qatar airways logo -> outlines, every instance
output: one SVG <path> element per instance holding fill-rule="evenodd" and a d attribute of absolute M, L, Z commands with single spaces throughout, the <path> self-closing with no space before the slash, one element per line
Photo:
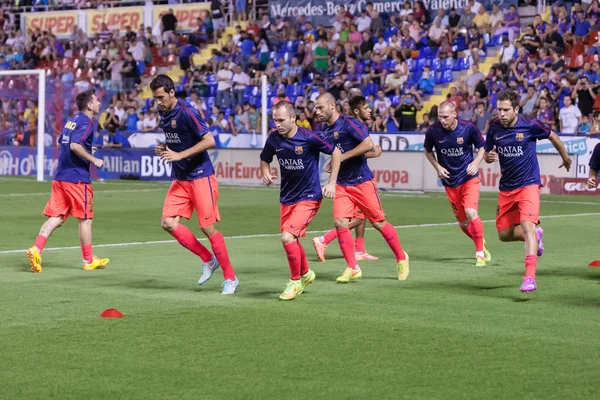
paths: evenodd
<path fill-rule="evenodd" d="M 165 132 L 166 140 L 167 143 L 174 143 L 178 144 L 181 143 L 181 139 L 179 137 L 178 133 L 169 132 Z"/>
<path fill-rule="evenodd" d="M 301 159 L 278 159 L 279 163 L 281 167 L 282 168 L 286 170 L 302 170 L 304 169 L 303 160 Z"/>
<path fill-rule="evenodd" d="M 503 156 L 506 157 L 520 157 L 524 155 L 523 148 L 522 146 L 500 146 L 498 147 L 497 148 L 497 152 Z"/>
<path fill-rule="evenodd" d="M 464 155 L 464 151 L 462 147 L 458 147 L 460 148 L 443 148 L 441 149 L 441 153 L 446 156 L 453 157 L 459 157 Z"/>

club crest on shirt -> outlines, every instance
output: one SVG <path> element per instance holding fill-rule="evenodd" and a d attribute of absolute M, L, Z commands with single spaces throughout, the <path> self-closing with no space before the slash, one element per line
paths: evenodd
<path fill-rule="evenodd" d="M 464 142 L 464 138 L 462 137 L 458 137 L 457 140 L 457 144 L 462 145 Z"/>
<path fill-rule="evenodd" d="M 516 133 L 516 140 L 519 141 L 523 141 L 524 139 L 524 133 Z"/>
<path fill-rule="evenodd" d="M 333 135 L 334 139 L 338 139 L 339 137 L 339 132 L 337 131 L 335 131 Z"/>
<path fill-rule="evenodd" d="M 295 146 L 295 152 L 298 156 L 299 155 L 303 154 L 303 147 L 301 146 Z"/>
<path fill-rule="evenodd" d="M 175 119 L 172 119 L 171 122 L 171 126 L 174 130 L 177 126 L 177 124 Z"/>

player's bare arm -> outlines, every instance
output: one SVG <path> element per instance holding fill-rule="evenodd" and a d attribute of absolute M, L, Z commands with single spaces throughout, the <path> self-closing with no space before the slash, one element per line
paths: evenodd
<path fill-rule="evenodd" d="M 166 145 L 165 149 L 161 155 L 161 159 L 168 162 L 176 162 L 180 160 L 192 157 L 205 151 L 215 147 L 216 143 L 213 136 L 209 133 L 206 133 L 200 140 L 197 144 L 188 149 L 181 152 L 176 152 L 172 150 Z"/>
<path fill-rule="evenodd" d="M 332 154 L 332 158 L 330 163 L 331 165 L 331 173 L 330 178 L 328 182 L 323 189 L 323 196 L 327 198 L 333 198 L 335 194 L 335 190 L 339 171 L 341 163 L 342 155 L 341 151 L 336 147 Z"/>
<path fill-rule="evenodd" d="M 353 149 L 346 152 L 342 154 L 342 162 L 348 159 L 361 156 L 374 149 L 374 145 L 373 141 L 371 137 L 367 137 L 357 146 Z"/>
<path fill-rule="evenodd" d="M 260 165 L 261 170 L 263 177 L 263 183 L 266 187 L 272 185 L 277 178 L 271 175 L 270 170 L 270 165 L 265 161 L 261 160 Z"/>
<path fill-rule="evenodd" d="M 563 162 L 559 168 L 565 167 L 564 168 L 569 171 L 572 163 L 572 159 L 570 157 L 559 136 L 558 136 L 553 130 L 548 138 L 560 155 L 563 161 Z"/>
<path fill-rule="evenodd" d="M 595 188 L 597 183 L 597 179 L 598 171 L 590 168 L 589 175 L 589 177 L 587 181 L 587 184 L 590 189 L 593 188 Z"/>
<path fill-rule="evenodd" d="M 70 146 L 71 151 L 72 151 L 79 157 L 87 161 L 92 163 L 98 168 L 102 168 L 103 166 L 103 160 L 101 159 L 96 158 L 91 154 L 89 154 L 81 144 L 77 143 L 71 143 Z"/>
<path fill-rule="evenodd" d="M 485 155 L 485 150 L 482 146 L 480 149 L 478 149 L 477 155 L 473 161 L 473 162 L 468 165 L 467 170 L 467 174 L 470 176 L 477 174 L 479 166 Z"/>
<path fill-rule="evenodd" d="M 378 158 L 382 154 L 382 150 L 380 146 L 378 145 L 377 144 L 374 148 L 366 153 L 365 152 L 365 156 L 367 159 L 372 158 Z"/>
<path fill-rule="evenodd" d="M 438 162 L 434 153 L 426 150 L 424 150 L 425 155 L 428 160 L 432 165 L 436 171 L 438 175 L 439 178 L 448 179 L 450 178 L 450 175 L 448 171 Z"/>

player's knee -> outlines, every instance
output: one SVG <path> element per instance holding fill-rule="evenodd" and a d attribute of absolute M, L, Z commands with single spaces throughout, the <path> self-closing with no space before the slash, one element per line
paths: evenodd
<path fill-rule="evenodd" d="M 498 231 L 498 237 L 500 241 L 504 242 L 508 242 L 512 241 L 512 235 L 509 231 L 505 230 L 506 231 Z"/>
<path fill-rule="evenodd" d="M 478 217 L 478 213 L 476 209 L 471 209 L 467 208 L 466 210 L 465 208 L 465 214 L 466 216 L 469 221 L 472 220 L 476 219 Z"/>
<path fill-rule="evenodd" d="M 461 227 L 462 228 L 467 229 L 469 225 L 469 219 L 467 219 L 463 221 L 458 222 Z"/>
<path fill-rule="evenodd" d="M 172 218 L 165 218 L 167 219 L 162 219 L 161 224 L 161 228 L 164 230 L 168 232 L 172 232 L 176 229 L 178 224 L 176 220 Z"/>
<path fill-rule="evenodd" d="M 205 237 L 210 237 L 216 234 L 217 232 L 215 225 L 209 225 L 207 226 L 201 227 L 202 232 L 207 236 Z"/>
<path fill-rule="evenodd" d="M 347 218 L 337 218 L 335 219 L 334 220 L 334 225 L 336 229 L 341 229 L 350 227 L 349 226 L 349 219 Z"/>
<path fill-rule="evenodd" d="M 291 243 L 295 241 L 296 239 L 296 237 L 292 234 L 291 233 L 286 231 L 282 231 L 281 234 L 281 241 L 283 245 L 286 245 Z"/>
<path fill-rule="evenodd" d="M 379 230 L 383 229 L 387 222 L 386 220 L 381 220 L 383 221 L 378 221 L 372 222 L 372 226 L 376 229 Z"/>

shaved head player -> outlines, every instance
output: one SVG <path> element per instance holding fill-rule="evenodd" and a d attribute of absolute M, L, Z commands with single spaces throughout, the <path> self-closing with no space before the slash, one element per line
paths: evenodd
<path fill-rule="evenodd" d="M 444 187 L 461 230 L 474 241 L 476 252 L 476 266 L 482 267 L 491 259 L 491 255 L 485 246 L 484 231 L 483 224 L 478 214 L 478 207 L 480 188 L 480 181 L 478 171 L 478 167 L 484 157 L 484 140 L 479 130 L 470 122 L 457 119 L 457 112 L 455 104 L 450 101 L 444 101 L 439 105 L 438 112 L 439 121 L 435 123 L 427 130 L 424 145 L 424 151 L 427 158 L 434 168 Z M 473 158 L 473 149 L 477 150 L 477 156 Z"/>

